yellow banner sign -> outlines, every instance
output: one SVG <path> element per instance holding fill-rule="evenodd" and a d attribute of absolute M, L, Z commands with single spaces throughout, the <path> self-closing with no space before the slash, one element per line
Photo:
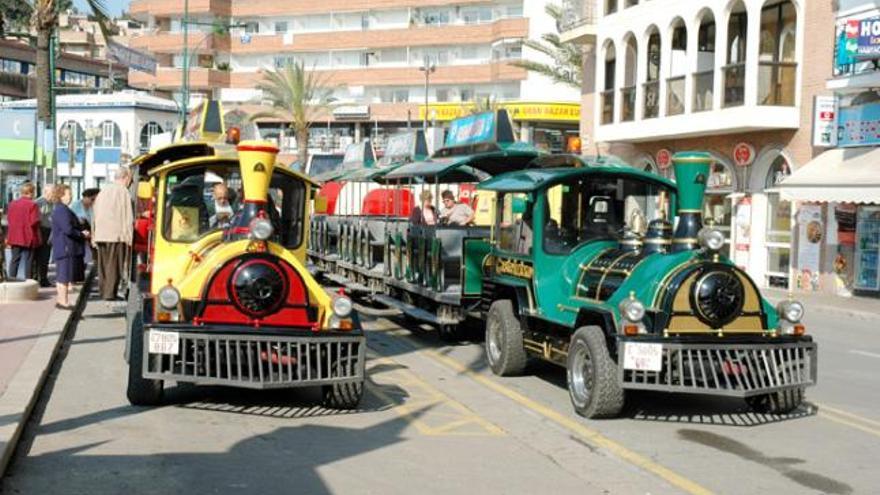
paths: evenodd
<path fill-rule="evenodd" d="M 507 102 L 498 104 L 498 108 L 506 109 L 514 121 L 545 121 L 578 123 L 580 119 L 580 103 L 551 103 L 529 102 Z M 428 105 L 429 112 L 428 116 L 429 120 L 435 120 L 441 122 L 449 121 L 470 114 L 474 108 L 474 103 L 438 103 Z M 419 106 L 419 120 L 425 119 L 425 106 Z"/>

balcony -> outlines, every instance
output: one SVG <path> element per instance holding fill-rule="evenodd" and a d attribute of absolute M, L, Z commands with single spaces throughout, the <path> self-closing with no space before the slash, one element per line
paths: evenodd
<path fill-rule="evenodd" d="M 182 53 L 184 42 L 183 32 L 158 31 L 145 34 L 131 39 L 130 44 L 132 48 L 141 50 L 156 54 L 163 53 L 178 54 Z M 189 35 L 189 50 L 199 53 L 210 53 L 216 50 L 223 51 L 229 50 L 230 44 L 229 36 L 224 36 L 191 31 Z"/>
<path fill-rule="evenodd" d="M 732 107 L 744 105 L 745 91 L 745 85 L 746 63 L 736 63 L 725 66 L 722 70 L 724 75 L 723 84 L 724 82 L 724 99 L 723 103 L 724 107 Z"/>
<path fill-rule="evenodd" d="M 713 109 L 714 89 L 714 70 L 710 70 L 693 73 L 694 83 L 694 91 L 693 112 L 699 112 Z"/>
<path fill-rule="evenodd" d="M 129 13 L 135 20 L 142 21 L 146 21 L 151 17 L 155 17 L 182 16 L 184 9 L 184 2 L 180 0 L 132 0 L 129 6 Z M 231 0 L 189 0 L 188 4 L 188 8 L 190 15 L 197 14 L 213 14 L 217 16 L 232 16 Z"/>
<path fill-rule="evenodd" d="M 634 85 L 630 87 L 625 87 L 620 89 L 622 106 L 621 115 L 621 121 L 627 122 L 635 120 L 636 98 L 636 89 Z"/>
<path fill-rule="evenodd" d="M 643 84 L 644 94 L 644 105 L 643 109 L 644 111 L 643 118 L 649 119 L 658 117 L 659 113 L 660 94 L 659 81 L 650 81 Z"/>
<path fill-rule="evenodd" d="M 613 90 L 607 90 L 600 93 L 600 105 L 602 110 L 601 119 L 601 124 L 610 124 L 614 122 L 614 101 L 615 91 Z"/>
<path fill-rule="evenodd" d="M 157 71 L 155 76 L 144 72 L 134 71 L 129 71 L 129 83 L 132 87 L 149 90 L 178 91 L 182 84 L 182 69 L 164 67 L 160 67 Z M 230 71 L 194 67 L 189 70 L 189 84 L 191 90 L 209 90 L 217 88 L 230 87 Z"/>
<path fill-rule="evenodd" d="M 579 44 L 588 44 L 595 43 L 597 32 L 597 10 L 595 0 L 563 0 L 563 8 L 565 12 L 564 21 L 559 27 L 561 41 Z"/>
<path fill-rule="evenodd" d="M 667 94 L 666 115 L 670 116 L 683 114 L 685 111 L 685 76 L 679 76 L 677 77 L 672 77 L 667 79 L 667 86 L 666 84 Z"/>

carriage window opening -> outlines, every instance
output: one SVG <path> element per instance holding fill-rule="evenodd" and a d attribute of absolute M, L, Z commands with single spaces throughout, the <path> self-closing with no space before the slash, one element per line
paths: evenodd
<path fill-rule="evenodd" d="M 214 230 L 218 230 L 228 225 L 234 215 L 238 212 L 241 195 L 241 180 L 237 166 L 217 166 L 184 169 L 170 173 L 166 179 L 164 228 L 165 236 L 169 241 L 191 242 Z"/>
<path fill-rule="evenodd" d="M 305 198 L 305 186 L 303 182 L 295 178 L 279 173 L 274 173 L 272 179 L 269 192 L 270 214 L 280 236 L 279 242 L 287 248 L 297 248 L 302 244 L 304 221 L 303 215 Z"/>
<path fill-rule="evenodd" d="M 668 219 L 671 189 L 641 180 L 615 177 L 591 178 L 587 180 L 554 186 L 547 191 L 545 204 L 544 243 L 545 251 L 552 254 L 566 254 L 585 243 L 596 240 L 618 240 L 626 229 L 643 235 L 650 220 L 661 218 Z"/>
<path fill-rule="evenodd" d="M 498 232 L 500 249 L 514 253 L 526 255 L 530 255 L 533 238 L 533 228 L 532 213 L 528 201 L 528 195 L 524 193 L 507 193 L 502 196 L 498 202 L 498 210 L 499 225 Z"/>

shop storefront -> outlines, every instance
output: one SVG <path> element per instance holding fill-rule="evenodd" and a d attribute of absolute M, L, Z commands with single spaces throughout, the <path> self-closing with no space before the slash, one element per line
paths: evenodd
<path fill-rule="evenodd" d="M 0 111 L 0 208 L 5 208 L 8 203 L 17 197 L 20 186 L 26 181 L 30 179 L 31 167 L 35 157 L 34 142 L 35 130 L 35 118 L 33 112 L 14 112 L 8 111 Z"/>

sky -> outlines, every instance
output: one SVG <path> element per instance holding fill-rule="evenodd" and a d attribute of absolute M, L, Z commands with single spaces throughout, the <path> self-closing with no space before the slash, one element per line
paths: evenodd
<path fill-rule="evenodd" d="M 103 0 L 109 10 L 111 15 L 116 16 L 120 14 L 122 10 L 127 9 L 130 0 Z M 89 12 L 88 5 L 85 0 L 74 0 L 74 5 L 82 12 Z"/>

